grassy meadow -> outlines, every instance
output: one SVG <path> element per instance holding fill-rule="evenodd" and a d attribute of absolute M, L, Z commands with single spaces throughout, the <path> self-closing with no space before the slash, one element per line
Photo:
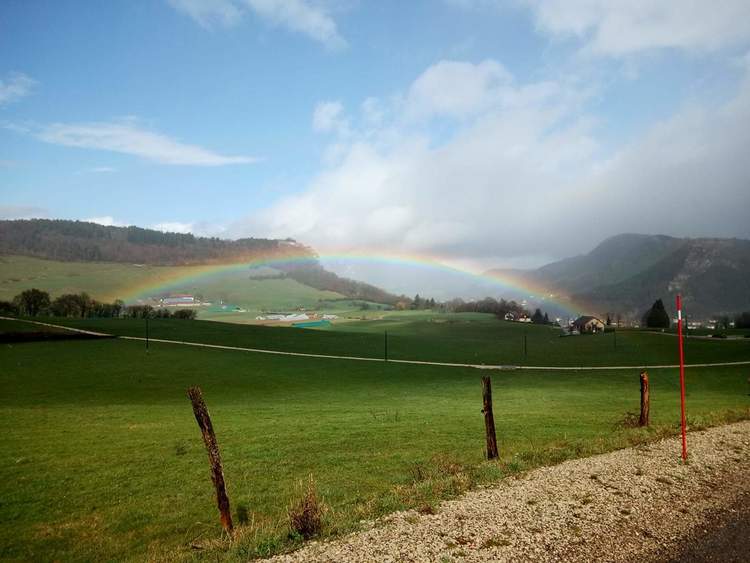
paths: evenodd
<path fill-rule="evenodd" d="M 383 358 L 385 353 L 385 332 L 388 332 L 388 356 L 392 359 L 400 359 L 496 365 L 563 366 L 654 365 L 675 363 L 677 342 L 673 335 L 635 330 L 623 330 L 613 333 L 560 338 L 560 328 L 499 321 L 493 315 L 475 313 L 443 314 L 424 311 L 382 313 L 376 319 L 336 324 L 324 330 L 244 325 L 216 322 L 185 323 L 179 320 L 153 319 L 149 321 L 150 337 L 284 351 Z M 686 341 L 686 362 L 691 363 L 707 363 L 750 359 L 750 339 L 726 340 L 695 339 Z M 137 319 L 65 319 L 54 321 L 70 326 L 126 336 L 145 336 L 145 321 Z M 524 356 L 524 337 L 527 342 Z"/>
<path fill-rule="evenodd" d="M 129 298 L 134 288 L 156 286 L 195 274 L 201 269 L 188 266 L 158 266 L 100 262 L 63 262 L 20 256 L 0 256 L 0 300 L 10 300 L 22 291 L 33 287 L 49 292 L 53 297 L 66 293 L 88 292 L 93 298 L 104 301 Z M 253 319 L 261 309 L 313 307 L 321 300 L 337 299 L 343 297 L 335 292 L 318 290 L 289 279 L 249 279 L 249 273 L 235 272 L 197 278 L 169 286 L 171 292 L 201 294 L 215 301 L 223 300 L 228 303 L 241 306 L 249 311 L 246 315 L 240 314 L 243 320 Z M 226 320 L 233 318 L 234 313 L 203 311 L 201 315 L 210 318 Z"/>
<path fill-rule="evenodd" d="M 642 430 L 621 425 L 626 413 L 638 410 L 638 371 L 546 372 L 492 371 L 495 416 L 502 459 L 496 463 L 483 462 L 484 433 L 479 370 L 469 369 L 288 357 L 152 343 L 147 354 L 142 342 L 107 339 L 91 341 L 39 342 L 0 346 L 0 411 L 7 424 L 0 450 L 0 557 L 4 560 L 159 560 L 246 559 L 293 547 L 299 543 L 286 526 L 286 510 L 300 482 L 312 475 L 328 507 L 324 536 L 352 529 L 361 521 L 407 506 L 428 512 L 441 499 L 534 466 L 627 446 L 675 432 L 679 414 L 678 370 L 652 370 L 652 430 Z M 240 345 L 297 347 L 302 350 L 378 351 L 379 332 L 342 333 L 184 321 L 151 321 L 152 336 Z M 746 366 L 687 370 L 688 414 L 693 428 L 750 416 Z M 479 337 L 483 330 L 490 341 L 512 327 L 476 318 L 466 324 L 434 323 L 415 317 L 402 335 L 422 357 L 469 358 L 469 340 L 491 360 L 491 347 Z M 228 488 L 237 521 L 244 521 L 233 544 L 222 540 L 205 451 L 185 391 L 195 384 L 202 386 L 222 451 Z M 549 339 L 557 346 L 578 346 L 549 352 L 547 362 L 573 352 L 575 361 L 601 362 L 608 336 Z M 623 337 L 623 347 L 641 345 L 651 357 L 674 358 L 672 337 L 634 334 Z M 693 351 L 704 359 L 749 358 L 747 343 L 709 342 Z M 120 320 L 70 322 L 72 324 L 135 334 L 140 325 Z M 446 350 L 434 344 L 436 326 L 460 336 L 464 342 Z M 547 341 L 543 326 L 527 332 L 538 346 Z M 20 323 L 5 321 L 0 331 Z M 396 343 L 400 332 L 390 325 Z"/>

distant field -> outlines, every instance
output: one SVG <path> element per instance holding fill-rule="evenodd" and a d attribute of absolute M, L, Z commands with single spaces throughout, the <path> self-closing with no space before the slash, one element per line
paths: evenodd
<path fill-rule="evenodd" d="M 499 464 L 482 462 L 484 442 L 479 370 L 272 356 L 152 343 L 148 355 L 140 342 L 103 340 L 59 343 L 31 343 L 0 347 L 0 413 L 7 422 L 0 448 L 0 559 L 132 560 L 207 557 L 240 560 L 289 546 L 283 517 L 296 482 L 313 474 L 333 514 L 326 533 L 350 529 L 356 521 L 406 506 L 423 506 L 482 482 L 529 467 L 615 448 L 675 430 L 678 417 L 677 370 L 652 371 L 652 415 L 658 430 L 642 431 L 617 426 L 627 411 L 638 409 L 637 371 L 572 373 L 498 372 L 493 374 L 496 418 L 502 458 Z M 204 448 L 184 390 L 190 385 L 201 384 L 216 427 L 233 506 L 246 506 L 256 526 L 226 554 L 209 541 L 220 536 Z M 333 345 L 333 337 L 348 347 L 367 336 L 186 321 L 167 323 L 152 321 L 153 335 L 230 343 L 287 345 L 299 337 L 302 347 Z M 694 426 L 748 415 L 747 367 L 688 370 L 688 414 Z M 123 321 L 122 332 L 134 331 L 135 325 Z M 207 551 L 191 551 L 190 544 L 202 545 Z"/>
<path fill-rule="evenodd" d="M 132 293 L 133 288 L 158 285 L 180 277 L 189 276 L 196 268 L 89 262 L 59 262 L 19 256 L 0 256 L 0 300 L 9 300 L 22 291 L 33 287 L 47 291 L 54 296 L 66 293 L 86 292 L 96 299 L 107 301 L 124 298 Z M 169 290 L 178 293 L 183 292 L 204 295 L 206 299 L 217 301 L 222 300 L 249 310 L 246 316 L 254 318 L 260 309 L 279 308 L 313 307 L 319 300 L 334 299 L 343 297 L 335 292 L 322 291 L 303 285 L 291 279 L 253 279 L 243 273 L 229 273 L 219 276 L 207 277 L 172 285 Z M 203 312 L 206 317 L 225 320 L 236 314 L 223 312 L 211 313 Z"/>
<path fill-rule="evenodd" d="M 401 313 L 389 313 L 381 320 L 369 320 L 336 324 L 326 330 L 269 327 L 210 322 L 191 322 L 155 319 L 150 322 L 150 337 L 297 352 L 374 357 L 384 357 L 385 331 L 388 331 L 388 353 L 390 359 L 402 359 L 502 365 L 571 366 L 642 365 L 675 364 L 677 339 L 662 334 L 628 330 L 612 333 L 561 338 L 559 328 L 506 322 L 485 314 L 439 314 L 422 311 Z M 750 360 L 750 338 L 730 341 L 697 339 L 687 341 L 685 345 L 687 363 L 693 363 Z M 67 319 L 54 321 L 72 326 L 120 335 L 145 336 L 145 324 L 143 320 L 121 319 Z M 527 353 L 523 355 L 525 337 Z"/>

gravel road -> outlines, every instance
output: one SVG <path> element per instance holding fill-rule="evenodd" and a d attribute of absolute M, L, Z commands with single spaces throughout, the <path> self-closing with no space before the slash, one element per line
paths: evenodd
<path fill-rule="evenodd" d="M 275 557 L 274 562 L 329 561 L 365 562 L 588 561 L 632 562 L 669 561 L 750 561 L 748 550 L 750 483 L 750 422 L 743 422 L 689 434 L 690 463 L 681 464 L 679 440 L 673 439 L 535 470 L 490 488 L 476 490 L 456 500 L 443 503 L 435 515 L 421 515 L 413 511 L 400 512 L 381 519 L 366 530 L 331 542 L 311 543 L 293 553 Z"/>

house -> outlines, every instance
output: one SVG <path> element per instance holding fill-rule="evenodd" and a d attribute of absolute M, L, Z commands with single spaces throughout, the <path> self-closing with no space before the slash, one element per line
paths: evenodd
<path fill-rule="evenodd" d="M 573 322 L 572 327 L 582 333 L 595 333 L 603 331 L 605 326 L 604 322 L 597 318 L 592 316 L 581 316 Z"/>

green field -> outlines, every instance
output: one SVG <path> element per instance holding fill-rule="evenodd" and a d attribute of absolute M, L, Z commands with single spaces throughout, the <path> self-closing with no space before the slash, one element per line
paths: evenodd
<path fill-rule="evenodd" d="M 383 358 L 385 351 L 385 331 L 388 331 L 388 354 L 390 359 L 400 359 L 500 365 L 562 366 L 653 365 L 675 364 L 677 341 L 674 336 L 635 330 L 623 330 L 612 333 L 561 338 L 559 328 L 499 321 L 488 314 L 440 314 L 423 311 L 382 313 L 383 319 L 340 323 L 326 330 L 255 326 L 213 322 L 187 323 L 176 320 L 150 320 L 150 337 L 284 351 Z M 722 340 L 695 339 L 686 342 L 686 362 L 691 363 L 725 362 L 750 359 L 750 339 Z M 69 326 L 100 331 L 118 335 L 145 336 L 145 321 L 129 319 L 66 319 L 58 321 Z M 527 352 L 524 356 L 524 337 Z"/>
<path fill-rule="evenodd" d="M 652 370 L 652 431 L 619 426 L 625 414 L 638 408 L 638 371 L 577 372 L 493 372 L 495 414 L 501 450 L 500 463 L 483 462 L 484 436 L 479 371 L 471 369 L 287 357 L 152 343 L 147 354 L 143 342 L 115 340 L 7 344 L 0 349 L 0 409 L 7 426 L 0 448 L 0 557 L 4 559 L 44 560 L 243 559 L 292 547 L 284 514 L 298 482 L 312 474 L 330 509 L 325 535 L 352 529 L 358 521 L 408 506 L 423 508 L 474 485 L 541 464 L 613 449 L 676 431 L 679 398 L 676 370 Z M 200 322 L 154 320 L 151 327 L 153 335 L 232 344 L 295 346 L 301 349 L 364 349 L 377 334 L 324 332 Z M 750 416 L 746 366 L 687 370 L 689 420 L 694 427 Z M 240 538 L 231 546 L 222 541 L 203 446 L 185 391 L 196 383 L 203 388 L 222 450 L 232 505 L 248 509 L 251 523 L 240 527 Z M 438 324 L 444 338 L 462 324 L 431 323 L 414 315 L 411 338 L 424 356 L 431 354 Z M 652 356 L 672 357 L 670 337 L 632 334 L 632 339 L 646 338 Z M 703 358 L 741 357 L 730 342 L 707 342 Z M 139 327 L 130 321 L 88 321 L 75 324 L 134 333 Z M 586 357 L 597 336 L 579 339 L 577 358 Z M 517 329 L 496 321 L 498 331 Z M 487 331 L 491 321 L 474 320 Z M 550 340 L 563 346 L 575 339 Z M 541 328 L 534 341 L 545 342 Z M 451 359 L 462 357 L 456 345 Z M 470 330 L 478 344 L 480 330 Z"/>
<path fill-rule="evenodd" d="M 178 278 L 190 277 L 201 271 L 200 267 L 180 266 L 161 266 L 92 262 L 63 262 L 18 256 L 0 256 L 0 300 L 10 300 L 22 291 L 33 287 L 49 292 L 53 297 L 66 293 L 86 292 L 94 298 L 104 301 L 129 298 L 135 288 L 161 285 Z M 310 308 L 316 306 L 319 300 L 337 299 L 343 297 L 335 292 L 317 290 L 290 279 L 250 279 L 249 273 L 234 272 L 211 276 L 202 276 L 167 286 L 170 292 L 200 294 L 208 300 L 217 302 L 221 300 L 247 309 L 247 313 L 202 312 L 201 316 L 212 319 L 248 321 L 255 318 L 258 311 L 266 309 L 290 309 L 300 307 Z"/>

